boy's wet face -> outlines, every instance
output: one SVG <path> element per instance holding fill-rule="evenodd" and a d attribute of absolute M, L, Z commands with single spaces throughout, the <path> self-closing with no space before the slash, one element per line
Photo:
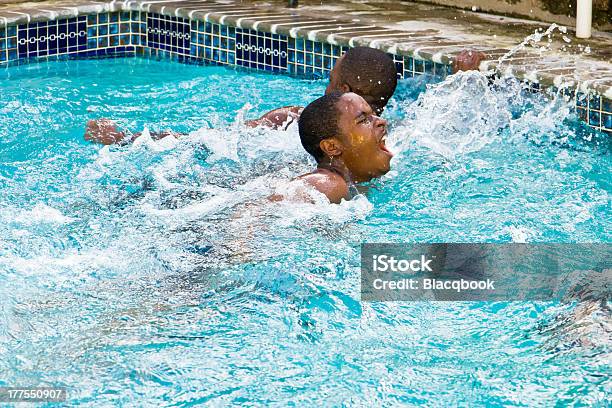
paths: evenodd
<path fill-rule="evenodd" d="M 336 106 L 340 113 L 338 120 L 338 126 L 341 133 L 338 138 L 343 148 L 341 156 L 345 164 L 350 171 L 354 180 L 358 182 L 367 181 L 373 178 L 382 176 L 390 170 L 390 161 L 393 155 L 385 146 L 385 141 L 387 134 L 387 122 L 376 115 L 366 101 L 356 93 L 347 93 L 342 95 Z"/>

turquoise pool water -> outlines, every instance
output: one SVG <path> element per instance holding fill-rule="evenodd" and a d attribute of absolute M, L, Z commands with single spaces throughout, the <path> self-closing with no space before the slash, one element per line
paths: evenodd
<path fill-rule="evenodd" d="M 569 113 L 569 103 L 559 99 L 552 102 L 521 91 L 519 84 L 504 80 L 491 87 L 479 73 L 463 74 L 435 86 L 423 78 L 402 82 L 386 114 L 393 127 L 389 141 L 396 153 L 391 174 L 369 186 L 367 193 L 341 205 L 266 202 L 268 195 L 311 167 L 293 126 L 286 132 L 243 128 L 241 121 L 282 105 L 305 104 L 324 92 L 326 83 L 137 59 L 54 62 L 1 70 L 0 74 L 0 386 L 68 386 L 70 404 L 162 406 L 252 404 L 312 406 L 329 405 L 530 406 L 610 404 L 610 306 L 533 302 L 459 303 L 361 303 L 359 293 L 359 244 L 367 242 L 610 242 L 610 141 L 601 134 L 592 134 Z M 110 117 L 131 131 L 171 129 L 191 134 L 180 139 L 155 142 L 145 137 L 131 147 L 103 147 L 83 141 L 83 129 L 88 118 Z"/>

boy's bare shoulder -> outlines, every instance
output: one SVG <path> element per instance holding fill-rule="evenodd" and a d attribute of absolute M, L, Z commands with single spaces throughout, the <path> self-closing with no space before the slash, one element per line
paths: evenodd
<path fill-rule="evenodd" d="M 349 192 L 348 186 L 343 177 L 336 173 L 325 171 L 327 172 L 313 172 L 297 178 L 310 185 L 327 197 L 331 203 L 340 203 L 342 199 L 347 199 Z"/>

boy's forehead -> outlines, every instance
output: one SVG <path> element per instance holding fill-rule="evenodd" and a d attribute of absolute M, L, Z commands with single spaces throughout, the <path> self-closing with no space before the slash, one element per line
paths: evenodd
<path fill-rule="evenodd" d="M 339 101 L 339 105 L 340 110 L 344 113 L 351 114 L 363 112 L 369 113 L 371 109 L 367 102 L 363 98 L 358 95 L 354 93 L 347 93 L 342 95 Z"/>

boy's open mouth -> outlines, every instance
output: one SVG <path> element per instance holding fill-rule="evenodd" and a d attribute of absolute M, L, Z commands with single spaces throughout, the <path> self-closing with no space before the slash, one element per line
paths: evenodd
<path fill-rule="evenodd" d="M 387 133 L 385 132 L 379 141 L 379 148 L 386 154 L 391 157 L 393 157 L 393 153 L 389 151 L 387 147 L 386 146 L 386 141 Z"/>

